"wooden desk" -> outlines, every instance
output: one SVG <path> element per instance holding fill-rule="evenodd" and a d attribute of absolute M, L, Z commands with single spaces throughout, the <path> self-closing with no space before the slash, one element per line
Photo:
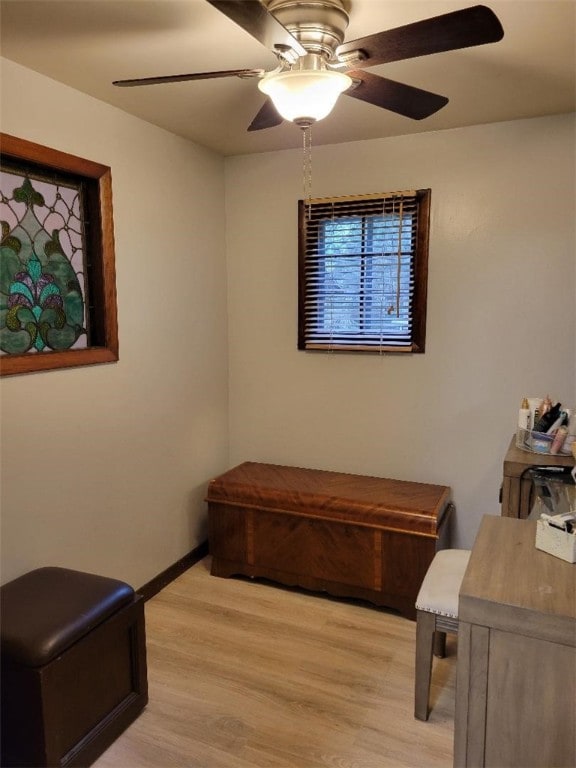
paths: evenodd
<path fill-rule="evenodd" d="M 524 473 L 532 467 L 571 467 L 575 464 L 573 456 L 531 453 L 516 447 L 516 438 L 514 434 L 504 460 L 503 469 L 502 501 L 501 512 L 502 516 L 520 518 L 526 518 L 531 510 L 533 485 L 529 475 Z"/>
<path fill-rule="evenodd" d="M 574 713 L 576 698 L 576 566 L 535 549 L 535 522 L 498 517 L 484 516 L 460 591 L 454 765 L 530 768 L 558 768 L 576 765 L 576 727 Z"/>

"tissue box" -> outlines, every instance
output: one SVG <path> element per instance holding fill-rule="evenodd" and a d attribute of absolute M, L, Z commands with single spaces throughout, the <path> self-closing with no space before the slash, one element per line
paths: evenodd
<path fill-rule="evenodd" d="M 536 527 L 536 548 L 553 555 L 570 563 L 576 563 L 576 534 L 567 532 L 550 525 L 544 520 L 538 520 Z"/>

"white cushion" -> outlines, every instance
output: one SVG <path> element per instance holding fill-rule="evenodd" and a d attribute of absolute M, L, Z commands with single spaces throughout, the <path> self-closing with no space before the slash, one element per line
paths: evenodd
<path fill-rule="evenodd" d="M 467 567 L 470 555 L 470 550 L 456 549 L 448 549 L 437 552 L 431 564 L 423 581 L 416 600 L 416 609 L 454 618 L 458 618 L 458 599 L 460 587 Z"/>

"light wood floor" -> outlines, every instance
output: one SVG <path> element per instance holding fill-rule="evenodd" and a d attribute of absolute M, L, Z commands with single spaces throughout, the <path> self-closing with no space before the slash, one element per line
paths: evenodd
<path fill-rule="evenodd" d="M 448 658 L 435 661 L 431 699 L 433 708 L 427 724 L 413 719 L 413 687 L 415 624 L 391 612 L 356 603 L 341 601 L 244 579 L 223 579 L 210 576 L 208 558 L 198 563 L 146 604 L 146 620 L 150 701 L 145 711 L 94 765 L 98 768 L 165 768 L 172 765 L 193 768 L 444 768 L 452 765 L 453 720 L 455 676 L 455 638 L 448 637 Z"/>

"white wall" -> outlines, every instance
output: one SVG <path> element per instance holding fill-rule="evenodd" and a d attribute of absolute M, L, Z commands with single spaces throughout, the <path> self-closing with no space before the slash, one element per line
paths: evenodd
<path fill-rule="evenodd" d="M 224 171 L 222 158 L 96 100 L 3 59 L 2 64 L 2 131 L 112 167 L 116 252 L 120 359 L 119 363 L 12 377 L 2 379 L 2 577 L 5 581 L 41 565 L 58 565 L 115 576 L 139 587 L 206 539 L 204 493 L 208 479 L 226 469 L 228 457 L 226 301 L 224 238 Z"/>
<path fill-rule="evenodd" d="M 575 345 L 574 115 L 505 123 L 313 149 L 313 197 L 430 187 L 432 191 L 427 346 L 425 355 L 380 356 L 297 352 L 297 198 L 302 196 L 302 157 L 297 150 L 231 158 L 226 160 L 228 295 L 230 362 L 230 464 L 250 459 L 451 485 L 457 509 L 454 543 L 470 547 L 482 513 L 499 514 L 498 496 L 503 458 L 516 424 L 521 397 L 546 393 L 576 407 Z"/>
<path fill-rule="evenodd" d="M 54 564 L 108 574 L 141 586 L 206 538 L 204 491 L 209 478 L 242 460 L 258 460 L 450 484 L 457 506 L 456 544 L 470 545 L 483 512 L 497 513 L 502 458 L 515 426 L 515 413 L 523 394 L 546 394 L 576 406 L 576 355 L 574 193 L 574 116 L 563 116 L 313 149 L 314 196 L 432 187 L 432 211 L 427 352 L 419 356 L 321 355 L 296 350 L 297 223 L 296 202 L 302 193 L 301 154 L 293 150 L 227 160 L 11 62 L 2 59 L 2 131 L 112 166 L 120 349 L 119 363 L 4 378 L 0 386 L 2 413 L 2 581 L 41 565 Z M 228 381 L 230 390 L 230 452 L 228 442 Z M 225 226 L 229 293 L 226 297 Z"/>

